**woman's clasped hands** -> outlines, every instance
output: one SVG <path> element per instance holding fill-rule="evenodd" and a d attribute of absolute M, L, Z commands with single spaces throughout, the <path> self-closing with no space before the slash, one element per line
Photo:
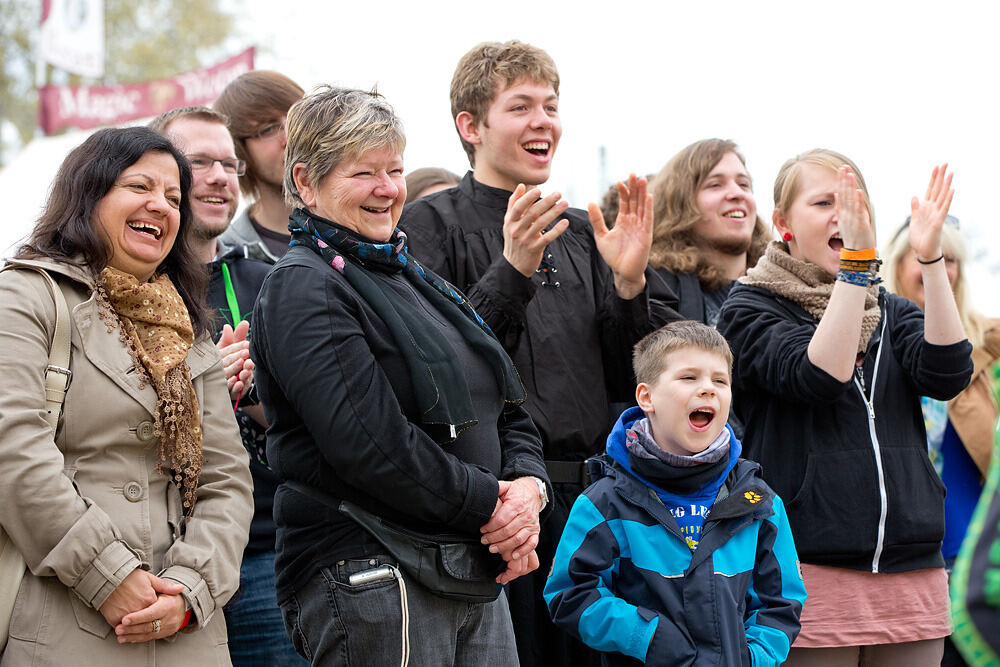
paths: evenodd
<path fill-rule="evenodd" d="M 182 628 L 186 612 L 186 604 L 182 594 L 183 588 L 181 584 L 169 581 L 138 568 L 130 573 L 112 593 L 100 608 L 100 612 L 114 629 L 119 643 L 139 643 L 169 637 Z"/>
<path fill-rule="evenodd" d="M 481 527 L 482 543 L 488 545 L 491 552 L 499 554 L 507 564 L 507 569 L 496 578 L 497 583 L 506 584 L 522 575 L 530 573 L 540 566 L 536 551 L 540 527 L 539 516 L 542 506 L 537 484 L 533 478 L 520 478 L 512 481 L 500 480 L 498 501 L 490 521 Z"/>

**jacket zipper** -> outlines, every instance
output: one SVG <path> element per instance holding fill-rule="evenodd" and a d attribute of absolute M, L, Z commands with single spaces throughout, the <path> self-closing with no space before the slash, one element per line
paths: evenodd
<path fill-rule="evenodd" d="M 877 531 L 877 540 L 872 562 L 872 573 L 879 573 L 880 558 L 884 546 L 885 526 L 887 515 L 887 494 L 879 440 L 877 436 L 875 424 L 875 413 L 873 402 L 866 397 L 863 381 L 863 372 L 860 367 L 856 371 L 854 378 L 854 383 L 867 409 L 869 434 L 875 458 L 880 500 L 880 514 Z M 874 396 L 885 331 L 886 319 L 883 315 L 883 322 L 874 365 L 869 395 Z"/>

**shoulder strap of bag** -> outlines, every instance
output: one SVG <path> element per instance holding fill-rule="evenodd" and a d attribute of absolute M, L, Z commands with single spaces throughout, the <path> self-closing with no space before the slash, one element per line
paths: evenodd
<path fill-rule="evenodd" d="M 70 356 L 70 318 L 65 298 L 52 276 L 45 270 L 37 267 L 21 264 L 8 264 L 0 269 L 0 272 L 10 269 L 29 269 L 35 271 L 44 277 L 52 294 L 56 309 L 55 327 L 45 374 L 46 408 L 46 420 L 55 433 L 63 404 L 73 374 L 69 368 Z"/>
<path fill-rule="evenodd" d="M 10 263 L 0 268 L 0 272 L 9 269 L 31 269 L 44 276 L 52 294 L 56 307 L 56 322 L 45 375 L 46 401 L 46 420 L 55 434 L 67 389 L 72 375 L 69 366 L 71 344 L 69 311 L 64 296 L 49 273 L 38 267 Z M 20 552 L 16 549 L 4 530 L 0 527 L 0 654 L 6 648 L 9 632 L 9 627 L 16 599 L 26 568 L 26 564 Z"/>

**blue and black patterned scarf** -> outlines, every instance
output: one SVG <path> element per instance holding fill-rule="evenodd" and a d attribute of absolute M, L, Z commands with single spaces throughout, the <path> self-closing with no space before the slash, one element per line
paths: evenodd
<path fill-rule="evenodd" d="M 427 321 L 413 305 L 388 285 L 372 276 L 374 272 L 399 273 L 457 329 L 472 348 L 487 360 L 494 371 L 506 403 L 518 405 L 525 400 L 525 391 L 514 365 L 489 328 L 462 293 L 407 254 L 405 234 L 397 228 L 386 243 L 374 243 L 339 225 L 300 208 L 292 212 L 289 222 L 291 245 L 302 245 L 318 253 L 335 270 L 342 274 L 386 324 L 409 369 L 417 403 L 422 415 L 420 427 L 440 445 L 454 441 L 458 433 L 477 424 L 464 370 L 451 346 L 427 326 Z"/>

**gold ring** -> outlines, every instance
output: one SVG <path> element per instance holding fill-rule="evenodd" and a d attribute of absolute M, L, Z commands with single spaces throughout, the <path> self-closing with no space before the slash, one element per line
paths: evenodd
<path fill-rule="evenodd" d="M 159 633 L 161 629 L 161 620 L 159 619 L 155 619 L 152 623 L 152 632 L 155 633 Z"/>

